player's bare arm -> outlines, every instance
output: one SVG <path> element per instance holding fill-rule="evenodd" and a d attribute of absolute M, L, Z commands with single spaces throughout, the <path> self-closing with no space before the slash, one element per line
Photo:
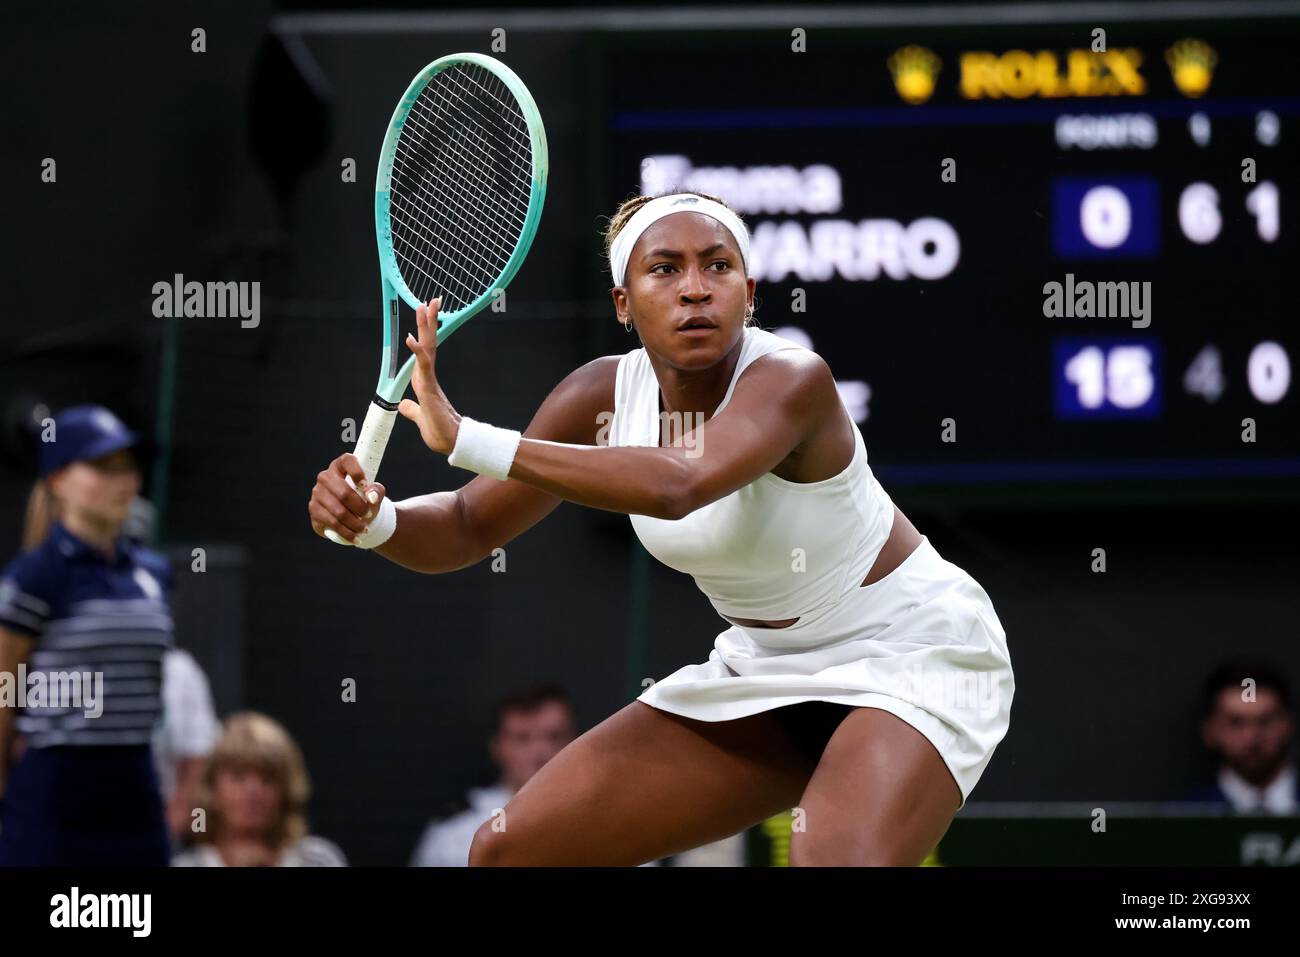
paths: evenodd
<path fill-rule="evenodd" d="M 459 489 L 429 493 L 395 502 L 400 519 L 392 537 L 375 551 L 386 558 L 413 570 L 431 574 L 454 571 L 475 564 L 543 519 L 559 505 L 562 498 L 513 478 L 502 481 L 480 474 Z M 580 446 L 596 444 L 602 412 L 612 409 L 618 356 L 606 356 L 590 361 L 565 377 L 539 406 L 524 434 L 528 438 Z M 386 491 L 381 483 L 370 483 L 365 490 L 376 494 L 372 504 L 345 481 L 349 475 L 359 486 L 364 475 L 353 453 L 344 453 L 318 475 L 309 506 L 313 529 L 321 536 L 328 527 L 352 542 L 375 512 Z"/>
<path fill-rule="evenodd" d="M 510 477 L 557 497 L 583 505 L 624 513 L 676 520 L 747 485 L 779 464 L 823 424 L 838 401 L 830 371 L 816 354 L 788 353 L 768 356 L 752 364 L 738 380 L 730 402 L 724 411 L 698 428 L 690 440 L 671 447 L 593 447 L 530 437 L 522 440 L 510 470 Z M 454 447 L 460 418 L 436 381 L 435 308 L 416 311 L 419 336 L 408 338 L 407 345 L 417 357 L 412 387 L 420 401 L 402 400 L 400 414 L 418 424 L 424 441 L 432 450 L 446 455 Z"/>

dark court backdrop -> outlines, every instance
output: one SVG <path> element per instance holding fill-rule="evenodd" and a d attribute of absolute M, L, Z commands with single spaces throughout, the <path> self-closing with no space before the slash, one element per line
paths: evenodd
<path fill-rule="evenodd" d="M 395 30 L 306 20 L 268 5 L 146 4 L 125 10 L 29 11 L 0 40 L 8 70 L 6 147 L 0 154 L 5 221 L 0 376 L 5 431 L 0 548 L 15 552 L 32 471 L 16 437 L 17 419 L 35 403 L 103 402 L 163 440 L 167 451 L 150 478 L 165 547 L 178 557 L 178 641 L 194 649 L 213 678 L 221 711 L 255 707 L 283 721 L 303 747 L 315 785 L 312 824 L 359 864 L 404 863 L 433 807 L 492 776 L 485 748 L 495 698 L 542 679 L 567 685 L 584 730 L 629 702 L 643 681 L 706 658 L 722 623 L 690 580 L 647 559 L 624 517 L 567 505 L 507 547 L 504 574 L 485 564 L 446 576 L 422 576 L 312 535 L 305 508 L 315 474 L 344 449 L 340 421 L 361 415 L 373 385 L 378 307 L 372 212 L 374 161 L 392 103 L 419 67 L 450 50 L 492 51 L 484 17 Z M 886 483 L 893 497 L 945 556 L 972 572 L 991 593 L 1007 631 L 1018 680 L 1011 729 L 976 792 L 976 800 L 1158 800 L 1175 797 L 1210 770 L 1194 735 L 1200 678 L 1225 654 L 1254 652 L 1276 659 L 1296 681 L 1300 569 L 1289 533 L 1300 510 L 1275 484 L 1098 481 L 1084 486 L 987 489 Z M 443 388 L 462 413 L 521 430 L 552 386 L 582 362 L 637 346 L 614 321 L 601 254 L 601 220 L 638 187 L 635 170 L 610 168 L 601 140 L 601 40 L 588 32 L 514 26 L 503 59 L 530 85 L 546 123 L 552 162 L 545 213 L 530 256 L 510 288 L 507 313 L 482 315 L 455 335 L 439 367 Z M 261 321 L 154 318 L 152 286 L 179 273 L 188 279 L 261 281 Z M 468 476 L 427 451 L 407 423 L 399 423 L 380 478 L 396 498 L 463 485 Z M 184 557 L 199 546 L 214 557 L 206 575 L 191 574 Z M 1106 548 L 1108 572 L 1091 572 L 1092 549 Z M 43 158 L 57 161 L 57 182 L 41 182 Z M 356 679 L 357 702 L 341 702 L 341 682 Z M 191 52 L 193 28 L 206 30 L 206 53 Z M 341 163 L 356 160 L 356 182 L 342 182 Z M 873 420 L 861 425 L 870 451 Z"/>

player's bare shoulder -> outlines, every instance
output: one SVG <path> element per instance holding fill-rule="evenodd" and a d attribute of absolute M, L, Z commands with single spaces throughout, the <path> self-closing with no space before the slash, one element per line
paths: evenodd
<path fill-rule="evenodd" d="M 780 349 L 757 358 L 746 367 L 736 382 L 733 399 L 742 407 L 747 400 L 771 403 L 774 399 L 803 412 L 812 420 L 834 412 L 839 402 L 838 389 L 832 370 L 822 356 L 811 349 Z"/>
<path fill-rule="evenodd" d="M 775 410 L 798 428 L 802 436 L 788 456 L 771 470 L 779 477 L 797 483 L 818 481 L 842 472 L 854 455 L 853 424 L 839 396 L 837 385 L 830 367 L 820 355 L 808 349 L 782 349 L 755 359 L 737 381 L 731 405 L 721 414 L 768 416 Z"/>
<path fill-rule="evenodd" d="M 593 445 L 604 444 L 597 439 L 614 412 L 615 381 L 621 355 L 607 355 L 592 360 L 577 368 L 558 383 L 542 404 L 524 436 L 572 444 Z"/>

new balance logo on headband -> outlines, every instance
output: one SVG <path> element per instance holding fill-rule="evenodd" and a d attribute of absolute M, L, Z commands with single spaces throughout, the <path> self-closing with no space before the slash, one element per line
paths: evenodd
<path fill-rule="evenodd" d="M 734 237 L 747 272 L 750 261 L 748 230 L 738 216 L 723 204 L 707 198 L 693 195 L 668 194 L 650 200 L 637 209 L 614 239 L 609 252 L 611 275 L 614 285 L 623 285 L 632 248 L 641 234 L 658 219 L 676 212 L 678 206 L 689 205 L 695 207 L 692 211 L 712 217 L 724 226 Z"/>

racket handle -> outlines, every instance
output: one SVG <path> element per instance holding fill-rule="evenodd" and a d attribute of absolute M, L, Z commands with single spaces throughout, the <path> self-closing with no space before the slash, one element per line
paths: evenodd
<path fill-rule="evenodd" d="M 366 483 L 375 481 L 397 414 L 396 408 L 386 408 L 377 401 L 372 401 L 365 417 L 354 453 L 364 473 Z M 347 545 L 353 544 L 327 528 L 325 536 L 338 544 Z M 350 486 L 357 487 L 351 476 L 347 475 L 345 479 Z"/>

